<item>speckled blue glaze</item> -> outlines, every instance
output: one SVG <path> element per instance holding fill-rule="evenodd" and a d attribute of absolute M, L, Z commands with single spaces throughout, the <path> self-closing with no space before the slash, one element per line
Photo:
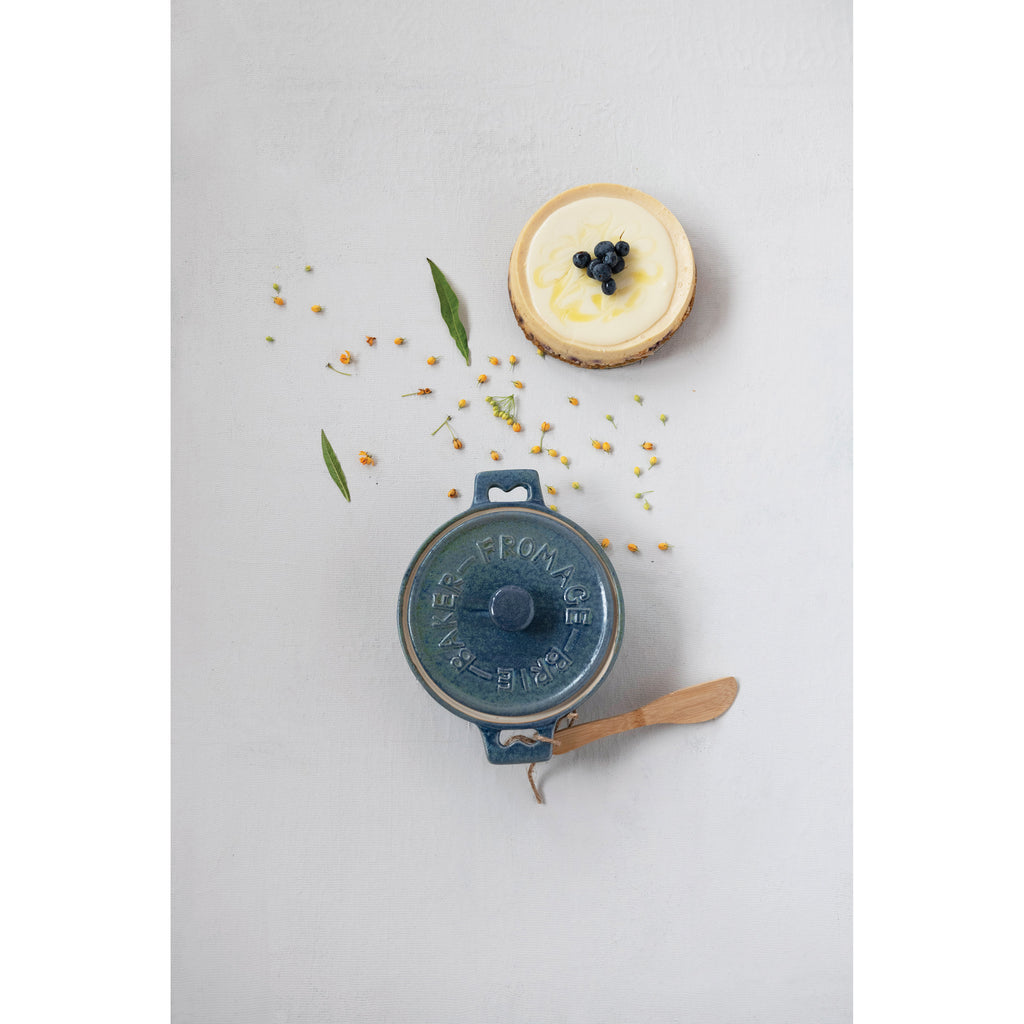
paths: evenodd
<path fill-rule="evenodd" d="M 624 625 L 621 590 L 613 568 L 596 541 L 572 521 L 545 506 L 538 474 L 532 470 L 499 470 L 477 474 L 471 508 L 442 526 L 420 547 L 403 579 L 398 610 L 398 625 L 406 659 L 428 693 L 449 710 L 480 726 L 488 759 L 497 765 L 549 760 L 551 743 L 499 742 L 503 729 L 552 737 L 556 721 L 590 695 L 605 680 L 618 653 Z M 519 487 L 527 489 L 526 501 L 490 500 L 491 488 L 507 492 Z"/>

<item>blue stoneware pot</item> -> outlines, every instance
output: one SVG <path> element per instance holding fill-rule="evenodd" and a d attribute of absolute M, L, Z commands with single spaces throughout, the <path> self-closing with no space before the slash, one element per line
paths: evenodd
<path fill-rule="evenodd" d="M 575 523 L 545 506 L 539 476 L 534 470 L 506 470 L 478 473 L 471 507 L 438 529 L 418 550 L 403 579 L 398 609 L 398 624 L 404 652 L 411 668 L 429 694 L 450 711 L 476 724 L 481 730 L 488 759 L 498 765 L 548 760 L 552 750 L 550 742 L 500 741 L 502 730 L 531 730 L 551 740 L 557 721 L 591 695 L 607 677 L 620 647 L 624 624 L 622 593 L 613 568 L 598 543 Z M 509 500 L 506 493 L 521 486 L 528 492 L 525 501 Z M 505 493 L 491 501 L 492 489 Z"/>

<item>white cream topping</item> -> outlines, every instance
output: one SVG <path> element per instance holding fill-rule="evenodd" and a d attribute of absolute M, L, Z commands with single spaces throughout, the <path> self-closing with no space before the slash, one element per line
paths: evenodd
<path fill-rule="evenodd" d="M 651 213 L 630 201 L 619 197 L 590 197 L 571 202 L 552 213 L 536 230 L 527 252 L 526 273 L 532 304 L 544 321 L 561 336 L 591 345 L 614 345 L 634 337 L 651 327 L 667 311 L 676 285 L 677 271 L 673 244 L 666 230 Z M 595 245 L 602 240 L 616 242 L 621 239 L 630 244 L 625 269 L 613 277 L 618 288 L 613 295 L 603 295 L 601 284 L 573 265 L 571 256 L 582 249 L 592 254 Z"/>

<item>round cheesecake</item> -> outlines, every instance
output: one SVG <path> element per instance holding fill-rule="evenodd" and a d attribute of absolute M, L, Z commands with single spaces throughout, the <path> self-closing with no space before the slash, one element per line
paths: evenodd
<path fill-rule="evenodd" d="M 515 244 L 509 266 L 508 288 L 514 315 L 527 338 L 544 351 L 575 365 L 597 368 L 620 366 L 648 356 L 676 331 L 692 308 L 696 277 L 692 251 L 683 227 L 667 208 L 644 192 L 614 184 L 589 184 L 570 189 L 549 200 L 527 222 Z M 601 283 L 572 261 L 575 253 L 584 252 L 593 257 L 595 247 L 601 242 L 628 243 L 628 249 L 613 277 L 615 291 L 606 295 Z"/>

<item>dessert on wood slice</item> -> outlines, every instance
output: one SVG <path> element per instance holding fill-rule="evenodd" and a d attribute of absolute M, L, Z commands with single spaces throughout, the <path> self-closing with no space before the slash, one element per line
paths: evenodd
<path fill-rule="evenodd" d="M 594 368 L 609 368 L 637 361 L 651 354 L 677 330 L 692 308 L 696 278 L 694 259 L 686 233 L 673 214 L 660 202 L 638 190 L 615 184 L 589 184 L 564 191 L 543 205 L 527 222 L 515 244 L 509 265 L 508 290 L 515 317 L 527 338 L 544 351 L 573 364 Z"/>

